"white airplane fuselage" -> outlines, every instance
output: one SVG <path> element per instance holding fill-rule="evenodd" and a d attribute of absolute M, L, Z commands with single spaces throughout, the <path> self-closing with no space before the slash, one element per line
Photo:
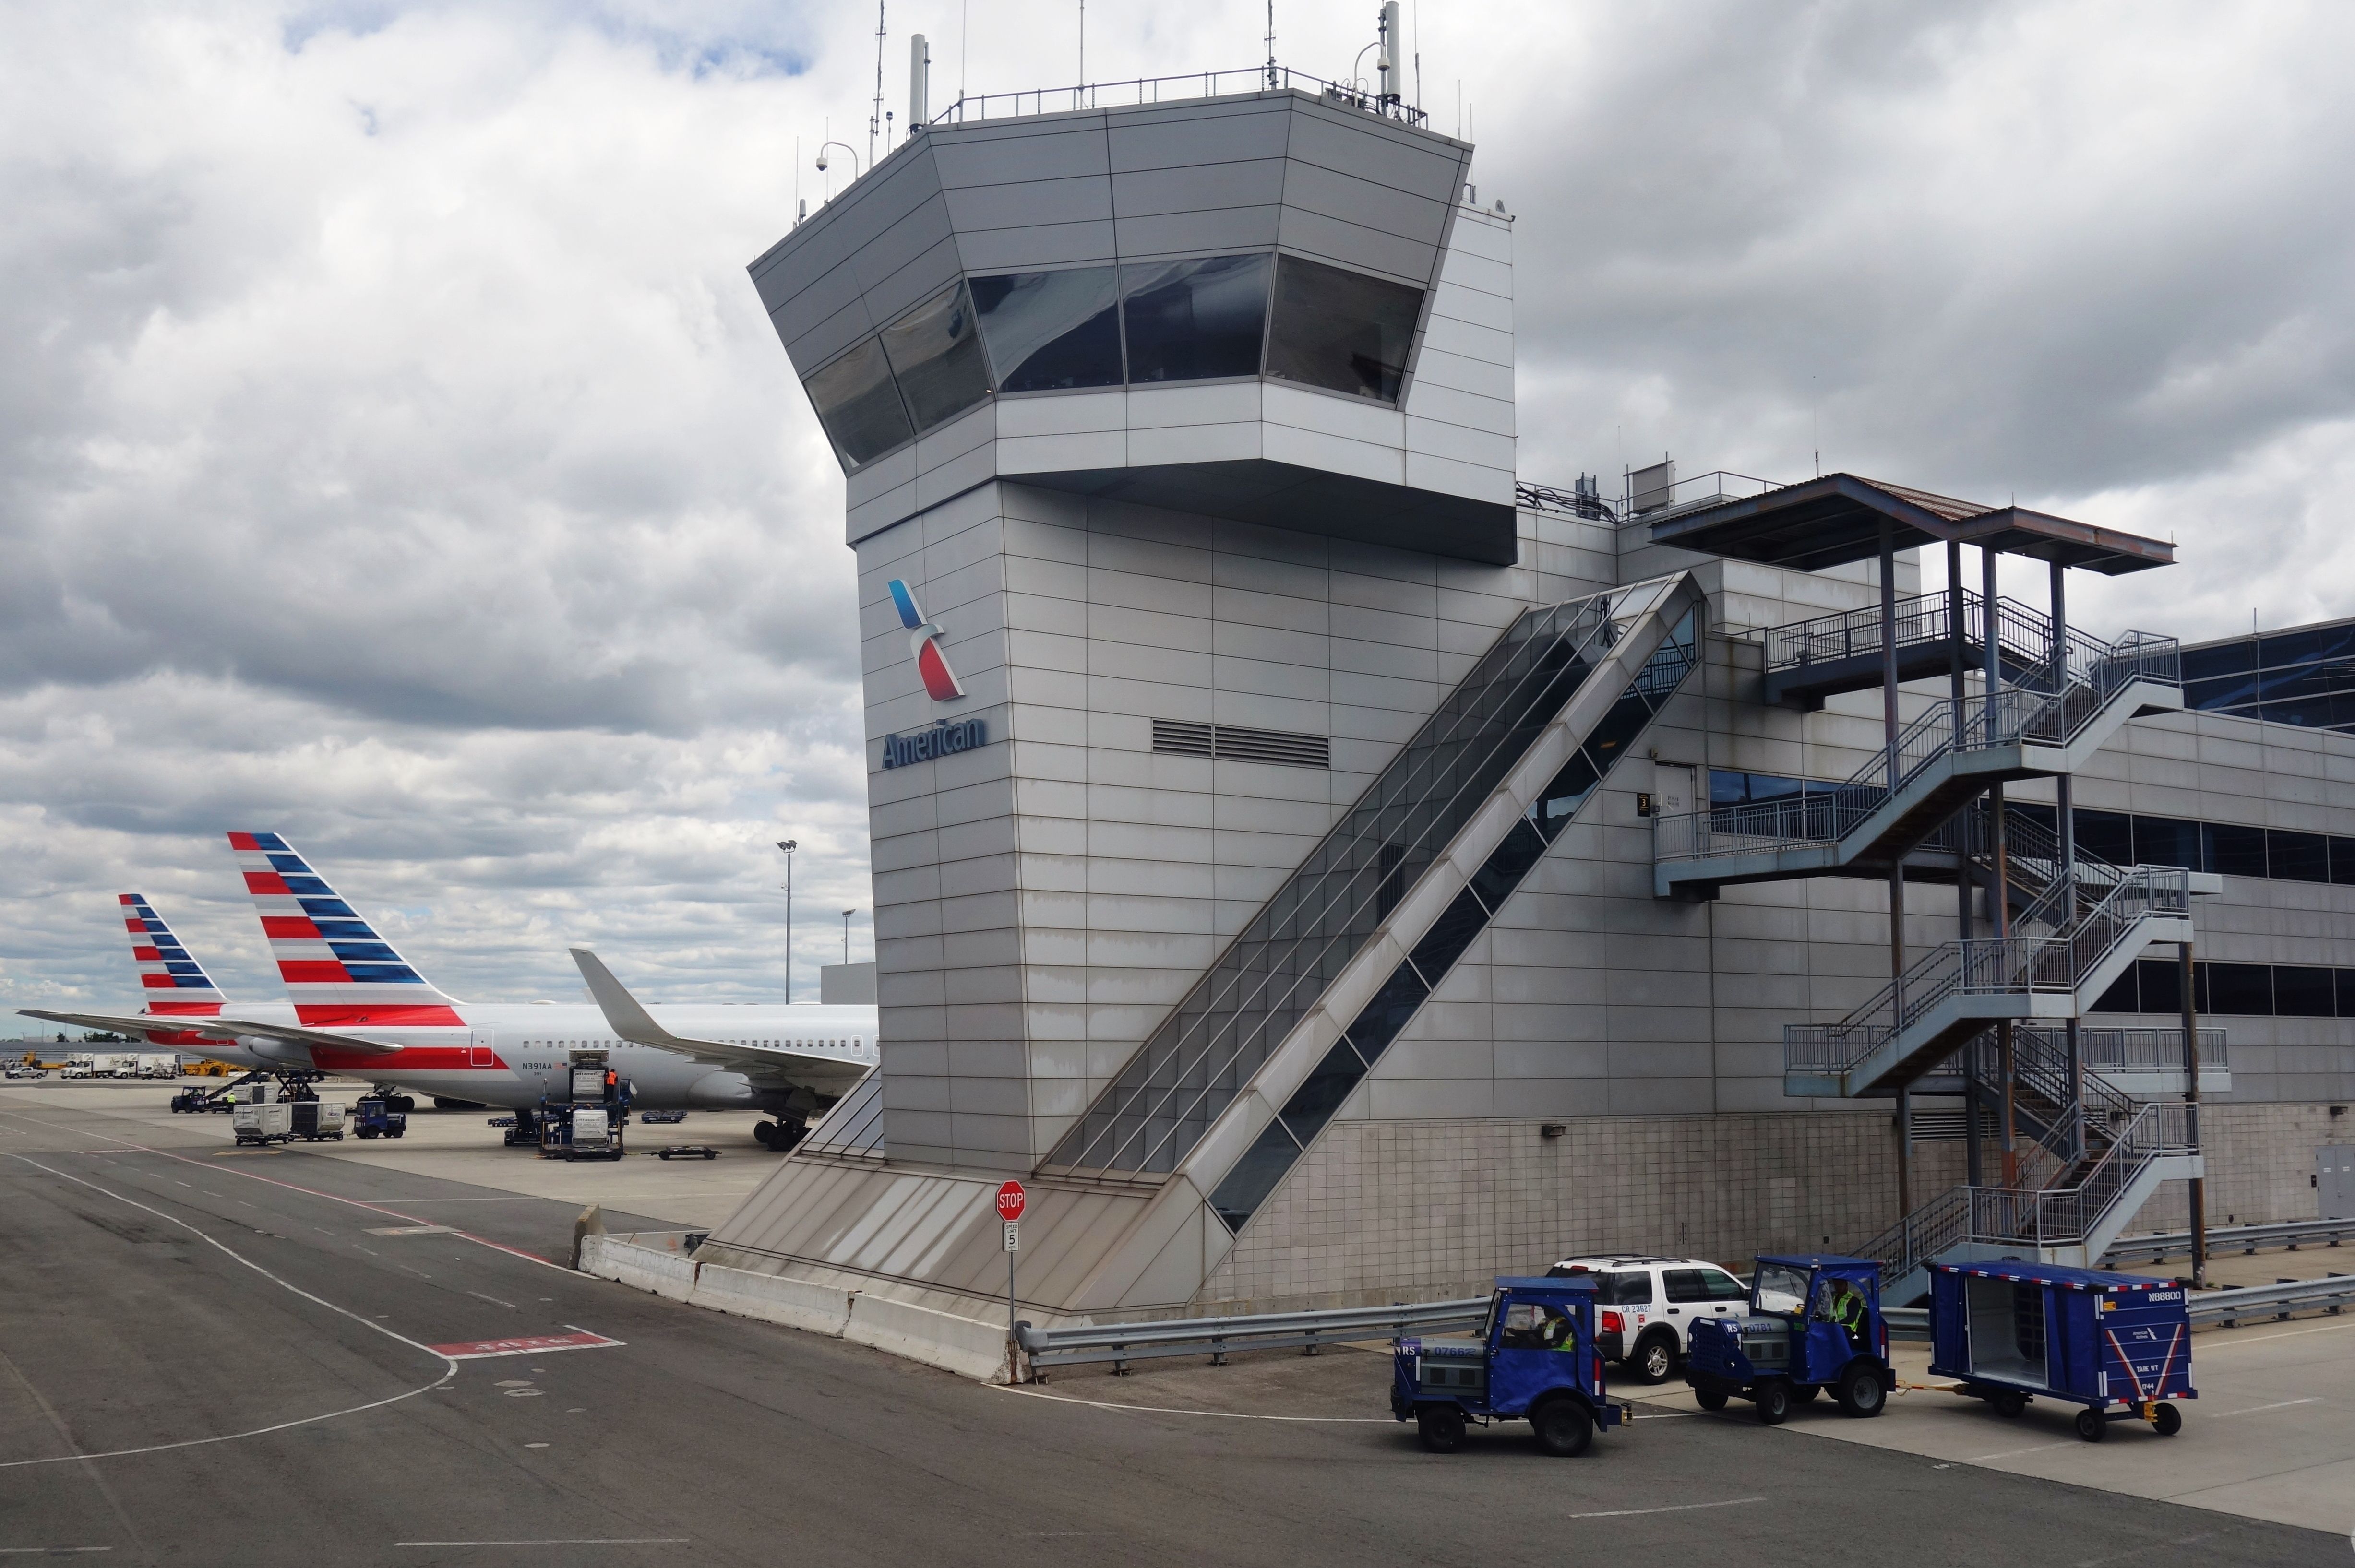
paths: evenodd
<path fill-rule="evenodd" d="M 618 1038 L 597 1006 L 579 1003 L 465 1003 L 457 1008 L 464 1027 L 372 1027 L 362 1022 L 338 1022 L 333 1030 L 400 1048 L 376 1054 L 244 1034 L 235 1045 L 170 1030 L 168 1016 L 156 1020 L 172 1048 L 244 1066 L 312 1068 L 396 1086 L 418 1094 L 526 1110 L 563 1091 L 571 1051 L 598 1048 L 630 1086 L 635 1109 L 763 1109 L 777 1093 L 765 1094 L 744 1072 Z M 674 1033 L 778 1051 L 781 1070 L 795 1056 L 830 1058 L 869 1067 L 877 1064 L 877 1009 L 868 1005 L 704 1004 L 648 1009 Z M 228 1010 L 231 1016 L 289 1028 L 304 1026 L 291 1003 L 240 1003 Z"/>

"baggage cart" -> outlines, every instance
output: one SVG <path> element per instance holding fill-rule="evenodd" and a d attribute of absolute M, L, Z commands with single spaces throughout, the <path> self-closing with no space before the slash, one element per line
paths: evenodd
<path fill-rule="evenodd" d="M 294 1101 L 289 1106 L 293 1136 L 307 1141 L 341 1140 L 345 1134 L 346 1108 L 343 1103 L 312 1099 Z"/>
<path fill-rule="evenodd" d="M 1934 1375 L 1955 1378 L 1965 1393 L 1986 1400 L 2005 1416 L 2018 1416 L 2038 1397 L 2080 1404 L 2075 1429 L 2085 1441 L 2101 1441 L 2111 1421 L 2142 1420 L 2165 1437 L 2180 1430 L 2181 1414 L 2172 1401 L 2197 1398 L 2190 1383 L 2190 1335 L 2185 1288 L 2175 1281 L 2030 1261 L 2005 1260 L 1933 1265 L 1930 1312 Z"/>

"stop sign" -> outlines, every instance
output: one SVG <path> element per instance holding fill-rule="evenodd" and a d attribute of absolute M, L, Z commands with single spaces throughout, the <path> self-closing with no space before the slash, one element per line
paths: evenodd
<path fill-rule="evenodd" d="M 1010 1180 L 1004 1182 L 996 1192 L 996 1205 L 1001 1219 L 1009 1222 L 1017 1221 L 1022 1216 L 1027 1202 L 1026 1191 L 1018 1181 Z"/>

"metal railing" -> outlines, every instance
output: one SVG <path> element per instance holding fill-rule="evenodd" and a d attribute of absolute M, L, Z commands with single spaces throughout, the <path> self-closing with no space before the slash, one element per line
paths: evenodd
<path fill-rule="evenodd" d="M 1172 1171 L 1380 927 L 1633 624 L 1665 603 L 1681 574 L 1521 614 L 1159 1025 L 1050 1155 L 1049 1164 L 1082 1171 Z M 1689 656 L 1671 672 L 1648 665 L 1630 683 L 1681 680 Z"/>
<path fill-rule="evenodd" d="M 2151 1159 L 2197 1152 L 2190 1139 L 2190 1107 L 2177 1101 L 2146 1104 L 2115 1135 L 2110 1147 L 2076 1184 L 2064 1190 L 1956 1186 L 1924 1204 L 1855 1252 L 1857 1255 L 1879 1259 L 1891 1277 L 1904 1274 L 1964 1244 L 2054 1247 L 2083 1243 Z"/>
<path fill-rule="evenodd" d="M 2066 662 L 2070 678 L 2057 693 L 2027 683 L 1936 702 L 1902 729 L 1893 746 L 1870 758 L 1843 783 L 1790 797 L 1653 818 L 1655 860 L 1689 860 L 1767 853 L 1843 841 L 1935 763 L 1951 754 L 2025 743 L 2062 747 L 2097 719 L 2115 695 L 2138 680 L 2179 685 L 2180 654 L 2175 639 L 2128 631 L 2115 645 L 2103 643 L 2071 630 Z"/>
<path fill-rule="evenodd" d="M 1352 109 L 1422 127 L 1428 122 L 1426 111 L 1352 83 L 1339 83 L 1272 63 L 1248 68 L 1001 93 L 962 96 L 928 122 L 936 125 L 1092 109 L 1276 90 L 1305 90 Z"/>
<path fill-rule="evenodd" d="M 2188 1300 L 2188 1314 L 2193 1325 L 2211 1324 L 2230 1328 L 2246 1321 L 2287 1320 L 2295 1312 L 2318 1310 L 2339 1316 L 2346 1306 L 2355 1302 L 2355 1275 L 2332 1275 L 2321 1279 L 2260 1286 L 2224 1288 L 2193 1295 Z"/>
<path fill-rule="evenodd" d="M 2296 1252 L 2301 1243 L 2320 1243 L 2332 1248 L 2355 1236 L 2355 1219 L 2316 1219 L 2269 1224 L 2211 1228 L 2206 1235 L 2210 1255 L 2234 1251 L 2245 1255 L 2275 1247 Z M 2155 1263 L 2171 1255 L 2189 1255 L 2192 1237 L 2189 1231 L 2125 1237 L 2113 1244 L 2103 1255 L 2104 1264 L 2146 1259 Z"/>
<path fill-rule="evenodd" d="M 1421 1304 L 1211 1318 L 1173 1319 L 1041 1330 L 1026 1321 L 1017 1325 L 1017 1337 L 1033 1369 L 1094 1362 L 1112 1362 L 1115 1372 L 1124 1372 L 1129 1361 L 1174 1356 L 1208 1355 L 1213 1364 L 1223 1364 L 1226 1354 L 1241 1351 L 1297 1347 L 1311 1351 L 1323 1345 L 1398 1339 L 1408 1334 L 1475 1328 L 1484 1321 L 1492 1298 L 1485 1297 Z"/>
<path fill-rule="evenodd" d="M 1909 967 L 1902 976 L 1837 1023 L 1785 1025 L 1785 1069 L 1790 1072 L 1845 1073 L 1916 1024 L 1955 994 L 2073 993 L 2122 941 L 2137 939 L 2139 925 L 2152 916 L 2186 916 L 2190 911 L 2190 873 L 2179 867 L 2138 866 L 2127 871 L 2094 906 L 2055 935 L 1971 939 L 1943 944 Z"/>
<path fill-rule="evenodd" d="M 1753 498 L 1788 486 L 1782 482 L 1727 471 L 1713 471 L 1638 492 L 1633 488 L 1634 471 L 1629 471 L 1619 508 L 1619 517 L 1625 522 L 1658 522 L 1671 513 L 1726 501 Z"/>
<path fill-rule="evenodd" d="M 1877 655 L 1882 652 L 1881 609 L 1877 604 L 1772 628 L 1765 634 L 1764 671 L 1770 674 Z M 1999 647 L 2009 671 L 2042 670 L 2051 660 L 2051 632 L 2050 619 L 2022 603 L 1998 596 L 1996 622 Z M 1950 636 L 1948 596 L 1944 590 L 1900 599 L 1895 605 L 1895 643 L 1899 648 L 1946 641 Z M 1982 596 L 1964 589 L 1964 640 L 1976 651 L 1983 645 L 1987 627 Z"/>

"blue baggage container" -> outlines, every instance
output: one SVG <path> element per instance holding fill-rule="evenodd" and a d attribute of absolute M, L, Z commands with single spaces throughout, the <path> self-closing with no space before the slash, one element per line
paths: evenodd
<path fill-rule="evenodd" d="M 1930 1312 L 1934 1375 L 1956 1378 L 1966 1393 L 1987 1400 L 2000 1414 L 2016 1417 L 2037 1396 L 2082 1404 L 2075 1425 L 2081 1437 L 2098 1442 L 2113 1420 L 2143 1420 L 2162 1436 L 2180 1430 L 2180 1414 L 2170 1401 L 2198 1397 L 2190 1383 L 2190 1336 L 2185 1289 L 2173 1281 L 2028 1261 L 2000 1260 L 1933 1266 Z"/>

